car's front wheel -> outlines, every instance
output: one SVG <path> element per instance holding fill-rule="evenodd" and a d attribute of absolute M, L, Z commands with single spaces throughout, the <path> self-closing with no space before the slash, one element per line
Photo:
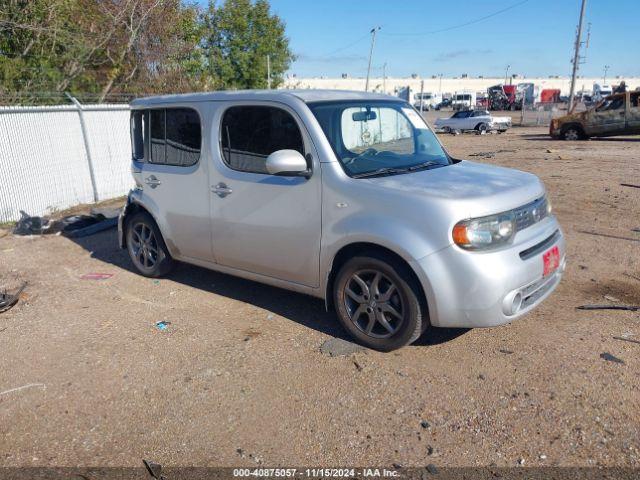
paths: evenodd
<path fill-rule="evenodd" d="M 126 237 L 127 247 L 131 260 L 138 271 L 142 274 L 149 277 L 159 277 L 168 273 L 173 267 L 174 263 L 163 239 L 157 224 L 149 214 L 145 212 L 139 212 L 134 214 L 126 221 Z"/>
<path fill-rule="evenodd" d="M 578 140 L 584 138 L 583 133 L 579 127 L 571 125 L 563 129 L 562 134 L 562 139 L 570 141 Z"/>
<path fill-rule="evenodd" d="M 346 330 L 360 343 L 370 348 L 382 351 L 390 351 L 408 345 L 418 338 L 428 324 L 426 309 L 420 300 L 420 292 L 407 267 L 390 257 L 380 256 L 374 254 L 355 257 L 347 261 L 339 271 L 334 284 L 334 302 L 339 320 Z"/>

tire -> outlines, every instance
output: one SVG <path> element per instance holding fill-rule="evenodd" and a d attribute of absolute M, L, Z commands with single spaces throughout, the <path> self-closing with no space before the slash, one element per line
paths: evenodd
<path fill-rule="evenodd" d="M 153 278 L 160 277 L 170 272 L 174 265 L 174 261 L 169 253 L 160 231 L 154 219 L 147 212 L 139 212 L 132 215 L 126 222 L 126 243 L 128 252 L 132 262 L 136 268 L 142 275 Z"/>
<path fill-rule="evenodd" d="M 585 138 L 584 137 L 584 134 L 581 128 L 577 126 L 573 125 L 568 125 L 562 129 L 561 136 L 563 140 L 573 141 Z"/>
<path fill-rule="evenodd" d="M 485 134 L 488 130 L 488 126 L 486 123 L 482 122 L 476 126 L 476 130 L 481 134 L 484 132 Z"/>
<path fill-rule="evenodd" d="M 442 129 L 444 133 L 451 133 L 451 128 L 447 126 L 444 126 Z"/>
<path fill-rule="evenodd" d="M 343 327 L 362 345 L 377 350 L 387 352 L 403 347 L 415 341 L 426 329 L 429 324 L 419 287 L 416 283 L 407 267 L 390 257 L 373 253 L 350 258 L 341 268 L 336 277 L 333 290 L 334 303 L 338 318 Z"/>

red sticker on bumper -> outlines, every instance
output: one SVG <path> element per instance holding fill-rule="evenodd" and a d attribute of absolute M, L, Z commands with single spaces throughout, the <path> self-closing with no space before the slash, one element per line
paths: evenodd
<path fill-rule="evenodd" d="M 543 254 L 543 276 L 546 276 L 554 272 L 558 269 L 560 262 L 560 255 L 558 246 L 555 246 Z"/>

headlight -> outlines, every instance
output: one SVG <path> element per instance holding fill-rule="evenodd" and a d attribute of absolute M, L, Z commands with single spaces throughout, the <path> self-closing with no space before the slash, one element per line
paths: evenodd
<path fill-rule="evenodd" d="M 515 233 L 516 228 L 514 211 L 466 220 L 459 222 L 454 226 L 452 234 L 454 242 L 459 246 L 465 249 L 471 250 L 490 249 L 505 244 L 511 240 Z"/>

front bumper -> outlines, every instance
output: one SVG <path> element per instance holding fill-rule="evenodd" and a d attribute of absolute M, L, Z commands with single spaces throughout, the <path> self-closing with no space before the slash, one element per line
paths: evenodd
<path fill-rule="evenodd" d="M 559 283 L 566 265 L 566 249 L 564 237 L 555 217 L 549 217 L 539 223 L 518 233 L 512 246 L 497 251 L 481 252 L 465 251 L 453 245 L 417 261 L 413 265 L 423 285 L 428 302 L 431 325 L 438 327 L 459 327 L 464 328 L 489 327 L 508 323 L 534 309 L 553 292 Z M 542 255 L 554 246 L 558 247 L 560 255 L 560 266 L 554 273 L 544 276 Z M 513 301 L 518 294 L 521 301 L 514 314 Z"/>

